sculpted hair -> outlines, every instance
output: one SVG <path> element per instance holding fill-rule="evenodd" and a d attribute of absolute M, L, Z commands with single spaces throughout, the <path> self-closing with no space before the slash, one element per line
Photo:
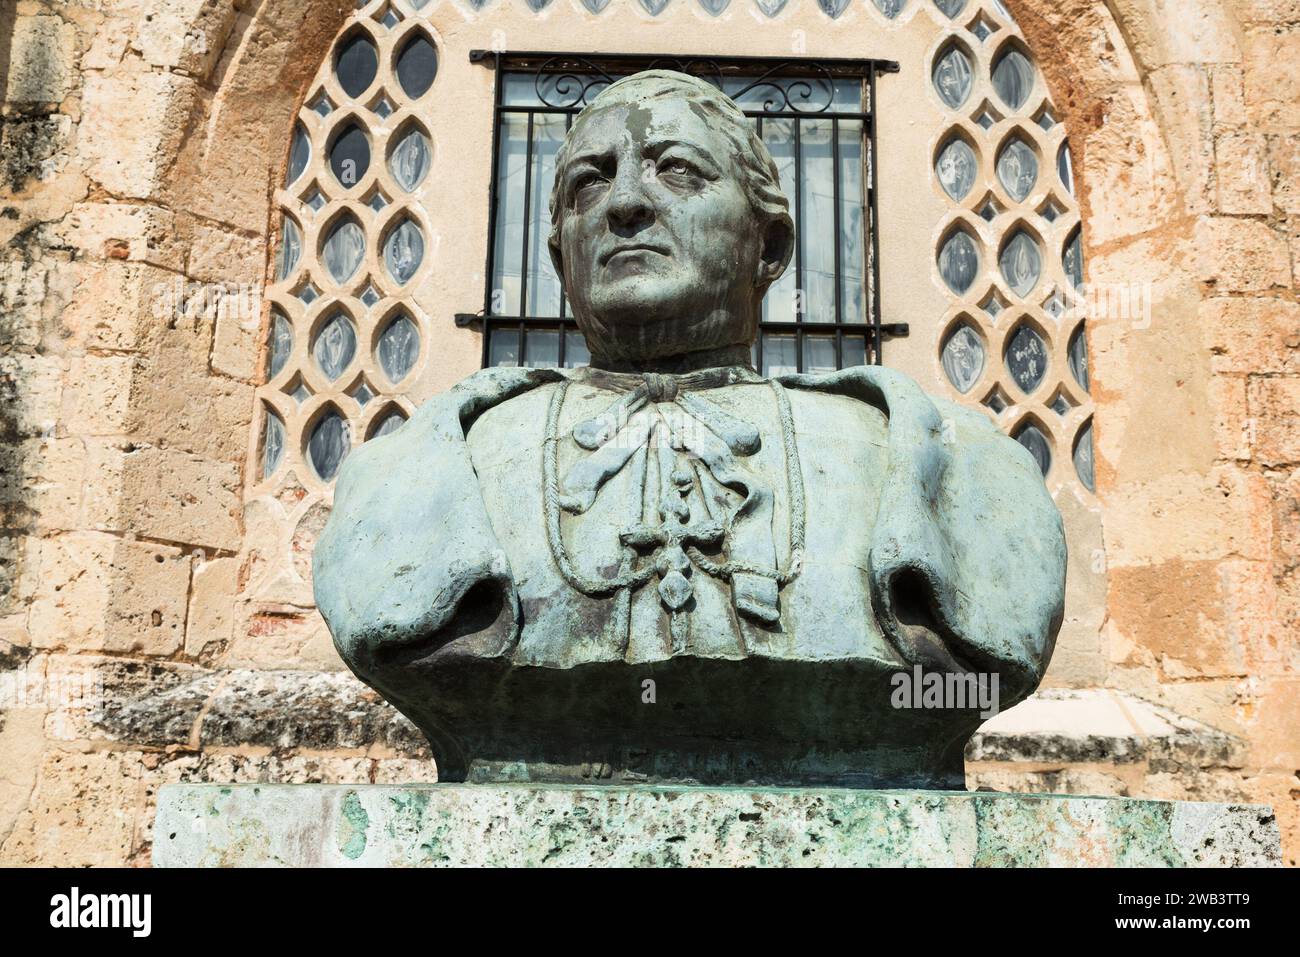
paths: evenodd
<path fill-rule="evenodd" d="M 564 173 L 569 157 L 572 133 L 590 111 L 616 104 L 632 104 L 658 98 L 680 97 L 718 120 L 714 128 L 728 143 L 739 167 L 742 187 L 756 214 L 766 223 L 781 219 L 793 233 L 788 199 L 781 189 L 778 170 L 767 147 L 759 137 L 750 121 L 733 101 L 712 84 L 687 74 L 666 70 L 651 70 L 631 75 L 613 83 L 600 92 L 576 117 L 556 156 L 554 181 L 549 200 L 552 227 L 547 241 L 555 261 L 560 262 L 560 238 L 565 212 L 562 200 Z"/>

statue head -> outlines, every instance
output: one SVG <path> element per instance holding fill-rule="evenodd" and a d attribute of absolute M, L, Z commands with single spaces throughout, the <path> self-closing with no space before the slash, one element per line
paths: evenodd
<path fill-rule="evenodd" d="M 576 118 L 559 151 L 551 200 L 550 252 L 575 317 L 598 366 L 640 369 L 691 355 L 746 354 L 757 333 L 762 297 L 787 266 L 794 245 L 793 224 L 772 156 L 736 104 L 713 85 L 686 74 L 659 70 L 638 73 L 607 86 Z"/>

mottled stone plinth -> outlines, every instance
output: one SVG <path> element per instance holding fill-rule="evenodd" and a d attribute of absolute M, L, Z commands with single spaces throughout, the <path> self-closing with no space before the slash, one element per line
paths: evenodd
<path fill-rule="evenodd" d="M 1272 810 L 1265 806 L 1041 795 L 796 788 L 588 787 L 519 784 L 494 786 L 172 785 L 160 789 L 153 856 L 155 866 L 530 866 L 534 865 L 765 866 L 1253 866 L 1280 864 L 1280 834 Z"/>

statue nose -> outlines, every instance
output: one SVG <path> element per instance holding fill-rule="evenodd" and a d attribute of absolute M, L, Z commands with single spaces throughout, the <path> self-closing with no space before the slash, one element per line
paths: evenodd
<path fill-rule="evenodd" d="M 611 227 L 617 230 L 637 229 L 654 221 L 654 210 L 643 190 L 640 169 L 619 175 L 614 183 L 609 200 L 607 214 Z"/>

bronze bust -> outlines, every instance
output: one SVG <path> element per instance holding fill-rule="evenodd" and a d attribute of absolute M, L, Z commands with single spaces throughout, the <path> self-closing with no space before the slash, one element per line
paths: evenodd
<path fill-rule="evenodd" d="M 978 706 L 901 709 L 893 692 L 899 674 L 994 678 L 1004 709 L 1030 693 L 1042 677 L 1062 618 L 1066 553 L 1060 517 L 1029 454 L 980 413 L 927 397 L 907 376 L 876 366 L 768 379 L 749 366 L 763 296 L 790 260 L 794 231 L 774 162 L 737 106 L 704 80 L 653 70 L 609 85 L 576 119 L 557 159 L 549 248 L 593 360 L 586 370 L 487 368 L 425 404 L 407 425 L 362 447 L 343 465 L 332 516 L 313 556 L 316 599 L 347 665 L 413 720 L 431 740 L 442 780 L 569 780 L 961 787 L 964 745 L 981 721 Z"/>

